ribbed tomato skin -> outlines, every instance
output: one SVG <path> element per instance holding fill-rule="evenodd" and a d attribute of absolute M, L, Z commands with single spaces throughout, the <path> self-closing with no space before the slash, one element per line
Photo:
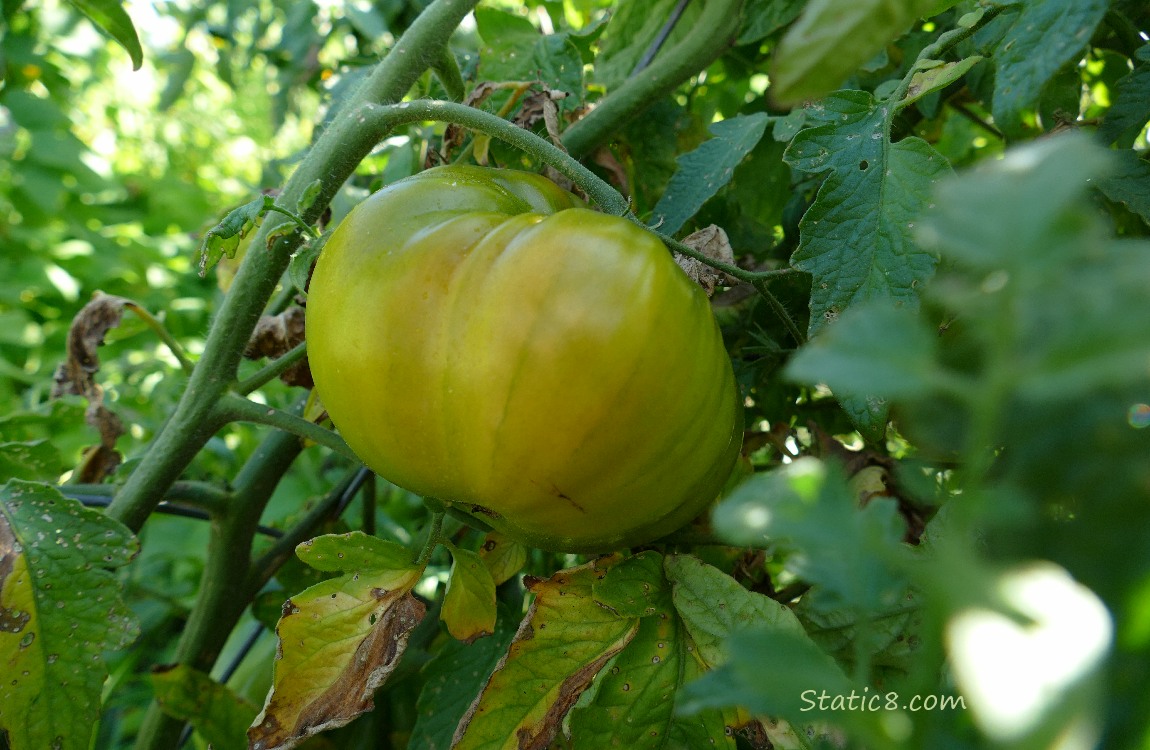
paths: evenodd
<path fill-rule="evenodd" d="M 705 294 L 675 265 L 660 240 L 627 220 L 589 211 L 574 197 L 534 174 L 474 167 L 442 167 L 390 185 L 360 204 L 332 234 L 316 266 L 307 303 L 308 355 L 319 396 L 346 441 L 372 470 L 412 492 L 457 504 L 516 539 L 554 551 L 597 552 L 648 542 L 683 525 L 715 499 L 737 456 L 742 436 L 742 410 L 729 361 Z"/>

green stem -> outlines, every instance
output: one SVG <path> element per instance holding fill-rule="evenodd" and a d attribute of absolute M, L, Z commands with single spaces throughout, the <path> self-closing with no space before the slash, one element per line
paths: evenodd
<path fill-rule="evenodd" d="M 180 503 L 185 506 L 215 513 L 231 501 L 233 493 L 212 483 L 196 481 L 180 481 L 174 483 L 164 495 L 163 501 Z M 91 495 L 112 498 L 118 489 L 113 484 L 70 484 L 59 488 L 65 496 L 82 495 Z"/>
<path fill-rule="evenodd" d="M 206 562 L 196 600 L 177 645 L 175 662 L 209 672 L 250 599 L 250 591 L 247 586 L 252 542 L 260 516 L 280 480 L 303 447 L 295 436 L 273 431 L 256 450 L 235 479 L 235 500 L 211 523 Z M 146 713 L 137 738 L 136 750 L 166 750 L 177 747 L 183 722 L 166 715 L 154 701 Z"/>
<path fill-rule="evenodd" d="M 619 216 L 629 216 L 629 203 L 619 193 L 576 160 L 548 141 L 493 114 L 461 104 L 436 100 L 416 100 L 388 106 L 365 105 L 351 115 L 373 124 L 377 139 L 381 139 L 399 126 L 411 123 L 433 121 L 455 123 L 497 138 L 547 163 L 570 179 L 607 213 Z"/>
<path fill-rule="evenodd" d="M 753 282 L 754 287 L 767 302 L 775 314 L 784 325 L 794 341 L 799 347 L 806 342 L 806 337 L 799 328 L 789 313 L 779 300 L 768 288 L 765 279 L 760 279 Z"/>
<path fill-rule="evenodd" d="M 242 421 L 267 425 L 326 447 L 358 464 L 360 460 L 341 438 L 330 430 L 326 429 L 290 412 L 259 404 L 234 394 L 226 394 L 219 403 L 218 410 L 227 422 Z"/>
<path fill-rule="evenodd" d="M 622 124 L 632 119 L 646 108 L 669 94 L 682 83 L 709 66 L 732 46 L 739 30 L 744 0 L 707 0 L 701 14 L 686 37 L 672 48 L 662 51 L 652 64 L 632 77 L 599 101 L 590 113 L 567 129 L 563 136 L 563 142 L 569 152 L 576 157 L 585 156 L 610 139 Z"/>
<path fill-rule="evenodd" d="M 431 66 L 433 71 L 451 100 L 456 101 L 462 101 L 466 94 L 464 82 L 456 59 L 448 47 L 444 46 L 441 50 L 439 55 Z"/>
<path fill-rule="evenodd" d="M 298 214 L 273 203 L 266 205 L 266 211 L 278 213 L 287 217 L 295 224 L 300 231 L 314 238 L 318 238 L 321 234 L 311 224 L 307 222 Z"/>
<path fill-rule="evenodd" d="M 191 375 L 195 364 L 189 359 L 181 346 L 161 322 L 146 309 L 135 302 L 129 302 L 126 306 L 131 310 L 162 340 L 177 360 L 186 375 Z"/>
<path fill-rule="evenodd" d="M 303 236 L 293 232 L 274 241 L 266 252 L 249 252 L 246 256 L 207 336 L 205 350 L 173 415 L 109 507 L 108 514 L 137 531 L 162 496 L 221 425 L 214 422 L 215 407 L 234 378 L 247 341 Z M 302 219 L 310 224 L 316 222 L 336 192 L 376 142 L 353 114 L 364 103 L 398 101 L 444 48 L 450 35 L 479 0 L 435 0 L 417 19 L 355 93 L 347 109 L 353 117 L 338 117 L 321 136 L 286 184 L 277 204 L 287 207 L 297 206 L 304 191 L 319 179 L 321 188 L 313 203 L 303 213 Z M 266 218 L 253 241 L 256 248 L 266 247 L 269 235 L 282 224 Z"/>
<path fill-rule="evenodd" d="M 247 395 L 274 379 L 305 357 L 307 352 L 306 342 L 302 342 L 265 366 L 249 377 L 237 383 L 233 388 L 234 392 L 241 395 Z"/>
<path fill-rule="evenodd" d="M 429 527 L 428 537 L 416 561 L 416 566 L 421 568 L 426 567 L 434 551 L 442 543 L 442 531 L 444 519 L 446 514 L 443 512 L 437 512 L 432 515 Z"/>

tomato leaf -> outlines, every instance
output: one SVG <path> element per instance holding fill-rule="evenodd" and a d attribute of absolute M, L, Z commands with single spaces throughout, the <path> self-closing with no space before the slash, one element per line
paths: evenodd
<path fill-rule="evenodd" d="M 32 441 L 0 443 L 0 476 L 4 476 L 31 481 L 48 481 L 58 479 L 64 468 L 60 453 L 55 444 L 46 439 Z"/>
<path fill-rule="evenodd" d="M 957 62 L 945 62 L 934 60 L 921 62 L 930 64 L 922 67 L 913 74 L 905 97 L 902 101 L 903 105 L 912 103 L 931 93 L 942 89 L 960 79 L 983 58 L 977 55 L 973 55 Z"/>
<path fill-rule="evenodd" d="M 662 572 L 662 555 L 652 551 L 646 551 L 626 559 L 609 570 L 603 579 L 593 584 L 593 596 L 597 602 L 624 617 L 645 617 L 658 613 L 660 604 L 670 591 Z"/>
<path fill-rule="evenodd" d="M 518 573 L 526 563 L 528 551 L 525 546 L 508 538 L 497 532 L 489 532 L 479 550 L 479 555 L 490 574 L 496 586 L 500 585 Z"/>
<path fill-rule="evenodd" d="M 743 45 L 761 40 L 794 21 L 803 9 L 806 0 L 751 0 L 743 10 L 743 22 L 736 44 Z"/>
<path fill-rule="evenodd" d="M 1115 168 L 1111 173 L 1103 176 L 1093 183 L 1108 200 L 1124 205 L 1127 209 L 1141 217 L 1150 226 L 1150 162 L 1140 157 L 1138 153 L 1130 149 L 1124 149 L 1113 152 Z"/>
<path fill-rule="evenodd" d="M 730 182 L 736 168 L 761 139 L 770 118 L 763 112 L 744 116 L 738 116 L 712 124 L 709 129 L 713 137 L 694 150 L 679 157 L 677 170 L 656 206 L 650 223 L 662 233 L 672 235 L 678 232 L 686 221 L 698 211 L 704 203 Z"/>
<path fill-rule="evenodd" d="M 262 195 L 228 212 L 218 224 L 204 234 L 199 250 L 199 270 L 201 277 L 223 257 L 233 258 L 241 240 L 257 226 L 269 203 L 273 201 L 270 197 Z"/>
<path fill-rule="evenodd" d="M 619 558 L 601 558 L 577 568 L 561 571 L 547 580 L 530 584 L 534 599 L 508 651 L 459 724 L 452 747 L 458 750 L 482 750 L 505 747 L 508 738 L 517 738 L 520 747 L 546 747 L 558 732 L 563 718 L 602 667 L 628 644 L 637 631 L 638 619 L 619 617 L 600 605 L 592 598 L 592 587 Z"/>
<path fill-rule="evenodd" d="M 0 682 L 0 725 L 14 748 L 60 748 L 64 750 L 87 750 L 99 714 L 101 691 L 107 674 L 101 652 L 123 648 L 137 638 L 137 622 L 122 600 L 114 569 L 126 565 L 138 551 L 137 542 L 129 530 L 113 520 L 61 495 L 54 487 L 13 479 L 0 488 L 0 663 L 5 677 Z"/>
<path fill-rule="evenodd" d="M 795 551 L 789 558 L 792 571 L 804 580 L 819 587 L 829 600 L 860 613 L 880 613 L 900 602 L 907 583 L 891 561 L 897 560 L 905 525 L 897 511 L 897 504 L 887 498 L 874 498 L 861 510 L 841 471 L 834 464 L 822 464 L 814 459 L 802 459 L 776 471 L 759 474 L 738 487 L 715 511 L 716 532 L 726 539 L 771 538 Z"/>
<path fill-rule="evenodd" d="M 679 0 L 650 0 L 644 3 L 621 3 L 611 16 L 599 44 L 599 54 L 595 57 L 594 79 L 605 87 L 608 91 L 620 85 L 635 73 L 636 67 L 650 51 L 653 43 L 679 4 Z M 689 32 L 701 12 L 701 4 L 689 3 L 682 11 L 682 15 L 660 47 L 662 54 L 670 52 Z"/>
<path fill-rule="evenodd" d="M 392 673 L 405 649 L 409 634 L 425 615 L 425 606 L 409 593 L 423 572 L 412 565 L 407 549 L 357 532 L 345 535 L 329 535 L 301 544 L 296 554 L 318 570 L 344 570 L 344 575 L 321 582 L 286 601 L 276 631 L 281 643 L 274 666 L 272 690 L 259 716 L 248 732 L 249 742 L 268 750 L 293 747 L 301 740 L 325 730 L 343 725 L 373 707 L 373 693 Z"/>
<path fill-rule="evenodd" d="M 938 338 L 917 316 L 881 303 L 870 303 L 848 310 L 838 322 L 804 347 L 788 362 L 785 372 L 788 378 L 810 385 L 826 384 L 838 398 L 847 395 L 885 399 L 899 397 L 914 397 L 928 394 L 939 384 L 934 357 Z"/>
<path fill-rule="evenodd" d="M 1094 29 L 1103 18 L 1109 6 L 1109 0 L 1031 0 L 1018 5 L 1018 10 L 1010 9 L 998 21 L 1010 25 L 998 43 L 994 54 L 996 73 L 992 110 L 996 124 L 1007 134 L 1018 134 L 1022 128 L 1022 113 L 1037 104 L 1045 86 L 1064 65 L 1075 59 L 1089 42 Z"/>
<path fill-rule="evenodd" d="M 1121 140 L 1120 145 L 1129 147 L 1150 119 L 1150 43 L 1139 48 L 1135 53 L 1135 67 L 1131 72 L 1116 82 L 1111 91 L 1112 105 L 1106 112 L 1098 133 L 1107 145 Z"/>
<path fill-rule="evenodd" d="M 800 244 L 791 261 L 794 267 L 812 274 L 809 333 L 813 336 L 851 305 L 874 298 L 912 309 L 918 308 L 917 286 L 933 274 L 936 256 L 919 248 L 913 241 L 914 221 L 927 206 L 934 181 L 951 171 L 945 158 L 924 141 L 914 136 L 893 144 L 887 139 L 891 105 L 879 105 L 865 92 L 848 91 L 835 93 L 809 109 L 807 122 L 826 122 L 798 133 L 783 157 L 796 169 L 813 174 L 828 173 L 813 203 L 800 222 Z"/>
<path fill-rule="evenodd" d="M 706 666 L 713 667 L 725 661 L 726 655 L 723 640 L 732 630 L 765 624 L 781 630 L 802 632 L 801 625 L 788 608 L 768 597 L 748 591 L 731 577 L 695 557 L 687 555 L 674 555 L 666 557 L 664 565 L 667 577 L 671 581 L 674 605 L 696 646 L 699 657 Z"/>
<path fill-rule="evenodd" d="M 72 5 L 91 20 L 104 34 L 118 43 L 127 51 L 132 61 L 134 70 L 140 70 L 143 60 L 143 52 L 137 32 L 130 17 L 118 0 L 68 0 Z"/>
<path fill-rule="evenodd" d="M 501 610 L 497 619 L 494 634 L 469 644 L 449 638 L 422 670 L 424 682 L 416 707 L 418 715 L 408 747 L 424 750 L 447 750 L 450 746 L 456 726 L 485 684 L 499 660 L 503 657 L 515 634 L 521 613 Z"/>
<path fill-rule="evenodd" d="M 470 642 L 493 633 L 496 620 L 496 599 L 495 584 L 490 573 L 477 553 L 450 545 L 450 549 L 453 559 L 453 563 L 441 609 L 441 617 L 452 636 L 461 641 Z"/>
<path fill-rule="evenodd" d="M 770 95 L 779 104 L 793 104 L 821 96 L 836 88 L 868 60 L 881 51 L 887 43 L 904 33 L 915 19 L 934 10 L 938 0 L 812 0 L 806 7 L 802 15 L 779 43 L 772 68 Z"/>
<path fill-rule="evenodd" d="M 226 686 L 215 681 L 209 675 L 185 665 L 176 665 L 152 671 L 151 680 L 157 701 L 165 713 L 183 721 L 189 721 L 204 740 L 219 748 L 237 748 L 246 746 L 246 731 L 259 710 L 257 706 L 237 695 Z"/>

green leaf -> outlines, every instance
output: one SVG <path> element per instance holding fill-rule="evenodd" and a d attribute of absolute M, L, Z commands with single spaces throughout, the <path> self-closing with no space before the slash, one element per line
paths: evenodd
<path fill-rule="evenodd" d="M 634 74 L 637 66 L 648 52 L 668 19 L 675 11 L 680 0 L 650 0 L 642 3 L 620 3 L 611 16 L 599 44 L 599 52 L 594 61 L 594 80 L 610 91 L 621 84 Z M 660 55 L 665 55 L 673 51 L 675 45 L 685 37 L 701 12 L 701 3 L 690 3 L 685 8 L 678 22 L 660 48 Z"/>
<path fill-rule="evenodd" d="M 731 181 L 736 168 L 746 155 L 751 152 L 762 137 L 769 119 L 764 112 L 716 122 L 709 129 L 714 137 L 678 159 L 678 168 L 654 209 L 650 224 L 664 234 L 672 235 L 678 232 L 686 221 L 698 211 L 704 203 Z"/>
<path fill-rule="evenodd" d="M 887 43 L 902 35 L 916 18 L 933 10 L 937 0 L 811 0 L 798 20 L 779 43 L 772 68 L 770 94 L 779 104 L 793 104 L 821 96 L 837 88 L 862 65 L 883 49 Z"/>
<path fill-rule="evenodd" d="M 486 566 L 478 554 L 472 551 L 450 546 L 453 562 L 441 610 L 441 617 L 453 637 L 461 641 L 470 642 L 493 633 L 496 620 L 496 597 L 495 584 Z"/>
<path fill-rule="evenodd" d="M 86 750 L 99 716 L 102 690 L 107 673 L 101 652 L 121 649 L 133 641 L 139 633 L 135 618 L 124 604 L 114 570 L 127 564 L 137 552 L 137 541 L 124 526 L 63 496 L 54 487 L 13 479 L 0 488 L 0 661 L 5 679 L 0 680 L 0 725 L 14 749 L 59 747 L 63 750 Z"/>
<path fill-rule="evenodd" d="M 786 377 L 808 385 L 827 384 L 836 395 L 874 396 L 885 399 L 926 395 L 938 385 L 934 361 L 937 347 L 937 335 L 930 331 L 915 314 L 880 303 L 870 303 L 852 308 L 819 336 L 800 349 L 788 363 L 785 371 Z"/>
<path fill-rule="evenodd" d="M 1094 29 L 1103 18 L 1109 6 L 1109 0 L 1031 0 L 1019 4 L 1019 10 L 1006 20 L 1011 23 L 993 54 L 996 72 L 992 109 L 996 124 L 1005 132 L 1012 135 L 1021 132 L 1023 112 L 1036 106 L 1047 83 L 1064 65 L 1075 60 L 1089 42 Z"/>
<path fill-rule="evenodd" d="M 58 479 L 63 469 L 63 463 L 59 451 L 53 443 L 46 439 L 26 442 L 10 442 L 0 443 L 0 476 L 35 481 L 50 481 Z"/>
<path fill-rule="evenodd" d="M 670 592 L 662 572 L 663 556 L 650 550 L 628 558 L 608 571 L 605 577 L 593 585 L 593 596 L 597 602 L 623 617 L 647 617 L 666 607 L 664 601 Z"/>
<path fill-rule="evenodd" d="M 151 673 L 151 680 L 157 702 L 166 714 L 191 723 L 204 740 L 220 748 L 237 748 L 247 746 L 246 730 L 259 711 L 258 707 L 237 695 L 227 687 L 213 680 L 208 674 L 182 664 L 157 669 Z"/>
<path fill-rule="evenodd" d="M 424 681 L 416 707 L 418 714 L 408 746 L 422 750 L 446 750 L 451 747 L 452 738 L 457 724 L 477 696 L 512 641 L 520 613 L 503 611 L 497 620 L 494 635 L 468 644 L 454 640 L 447 641 L 421 670 Z"/>
<path fill-rule="evenodd" d="M 804 458 L 771 472 L 758 474 L 735 489 L 716 509 L 713 519 L 717 535 L 736 543 L 770 539 L 793 550 L 787 564 L 802 579 L 821 588 L 830 601 L 859 613 L 885 612 L 899 602 L 907 584 L 897 569 L 905 525 L 894 502 L 885 498 L 873 498 L 860 510 L 856 497 L 837 466 L 822 464 L 815 459 Z M 819 491 L 811 493 L 817 483 Z"/>
<path fill-rule="evenodd" d="M 724 641 L 732 631 L 758 625 L 786 631 L 803 632 L 799 622 L 787 607 L 766 596 L 748 591 L 728 575 L 693 556 L 685 555 L 666 556 L 664 566 L 667 577 L 671 581 L 674 605 L 696 647 L 698 655 L 704 665 L 713 667 L 726 661 L 728 657 Z"/>
<path fill-rule="evenodd" d="M 1150 43 L 1139 48 L 1135 53 L 1136 63 L 1134 69 L 1115 84 L 1111 93 L 1112 105 L 1107 111 L 1098 132 L 1103 141 L 1108 145 L 1120 140 L 1124 146 L 1129 146 L 1150 120 Z"/>
<path fill-rule="evenodd" d="M 257 226 L 272 199 L 268 196 L 261 195 L 229 212 L 221 221 L 203 236 L 199 250 L 199 263 L 200 275 L 204 276 L 208 270 L 216 265 L 222 257 L 233 258 L 241 240 Z"/>
<path fill-rule="evenodd" d="M 143 61 L 143 51 L 134 25 L 118 0 L 68 0 L 72 5 L 97 25 L 104 34 L 118 43 L 127 51 L 132 61 L 134 70 L 139 70 Z"/>
<path fill-rule="evenodd" d="M 690 642 L 674 610 L 662 570 L 662 556 L 655 553 L 644 553 L 641 564 L 632 567 L 619 583 L 621 589 L 634 589 L 636 594 L 643 594 L 642 583 L 662 593 L 644 617 L 635 636 L 597 680 L 594 696 L 590 703 L 573 711 L 570 720 L 570 734 L 579 747 L 619 747 L 655 750 L 676 746 L 674 736 L 688 731 L 697 737 L 692 747 L 734 746 L 721 721 L 702 722 L 695 718 L 681 719 L 674 716 L 674 707 L 688 662 L 694 661 L 694 654 L 689 650 Z M 609 579 L 626 562 L 608 572 Z M 605 580 L 603 589 L 616 589 Z"/>
<path fill-rule="evenodd" d="M 1112 152 L 1115 168 L 1109 173 L 1094 181 L 1095 186 L 1111 201 L 1124 205 L 1127 209 L 1141 217 L 1150 226 L 1150 162 L 1140 157 L 1138 153 L 1130 149 L 1123 149 Z"/>
<path fill-rule="evenodd" d="M 297 202 L 297 213 L 301 214 L 307 211 L 315 202 L 323 188 L 323 181 L 317 178 L 303 190 Z"/>
<path fill-rule="evenodd" d="M 68 117 L 51 99 L 18 89 L 6 89 L 3 93 L 2 101 L 15 123 L 29 130 L 49 130 L 55 128 L 66 128 L 71 124 Z"/>
<path fill-rule="evenodd" d="M 508 652 L 458 726 L 453 746 L 454 750 L 493 750 L 506 747 L 510 738 L 521 747 L 545 747 L 557 734 L 561 721 L 604 664 L 620 652 L 635 635 L 639 619 L 619 617 L 594 601 L 591 587 L 619 558 L 602 558 L 582 566 L 557 573 L 549 579 L 529 584 L 535 597 Z"/>
<path fill-rule="evenodd" d="M 310 567 L 324 572 L 359 570 L 399 570 L 414 567 L 414 557 L 411 550 L 397 543 L 383 540 L 359 531 L 354 531 L 343 534 L 330 534 L 317 537 L 302 543 L 296 549 L 297 556 Z"/>
<path fill-rule="evenodd" d="M 957 62 L 927 61 L 933 64 L 929 67 L 922 67 L 912 75 L 910 84 L 902 104 L 910 104 L 929 94 L 942 89 L 960 79 L 984 57 L 975 55 Z"/>
<path fill-rule="evenodd" d="M 858 722 L 874 723 L 877 713 L 851 713 L 839 704 L 833 708 L 825 698 L 820 709 L 820 696 L 866 695 L 862 689 L 857 689 L 832 659 L 801 631 L 756 628 L 732 633 L 726 643 L 732 657 L 727 663 L 684 688 L 682 711 L 689 713 L 709 708 L 736 706 L 746 708 L 756 715 L 781 717 L 800 725 L 822 719 L 849 726 Z"/>
<path fill-rule="evenodd" d="M 424 618 L 425 606 L 410 593 L 423 571 L 413 566 L 406 548 L 356 532 L 344 535 L 326 535 L 300 545 L 296 554 L 315 569 L 345 571 L 344 575 L 321 582 L 286 601 L 276 631 L 280 643 L 273 669 L 273 686 L 261 713 L 248 732 L 249 742 L 269 749 L 292 746 L 311 735 L 345 724 L 373 707 L 372 693 L 391 675 L 403 654 L 411 631 Z"/>
<path fill-rule="evenodd" d="M 759 41 L 791 23 L 797 18 L 805 5 L 805 0 L 751 0 L 743 10 L 743 24 L 736 41 L 737 46 Z"/>
<path fill-rule="evenodd" d="M 812 274 L 809 332 L 812 336 L 852 305 L 869 300 L 886 300 L 895 305 L 917 309 L 919 285 L 931 276 L 937 259 L 916 245 L 912 238 L 916 219 L 928 203 L 934 182 L 951 170 L 945 158 L 924 141 L 912 136 L 892 145 L 888 139 L 889 105 L 877 105 L 865 92 L 837 92 L 810 109 L 807 122 L 829 122 L 798 133 L 784 157 L 796 169 L 813 174 L 829 173 L 815 200 L 800 222 L 800 245 L 792 257 L 792 266 Z"/>

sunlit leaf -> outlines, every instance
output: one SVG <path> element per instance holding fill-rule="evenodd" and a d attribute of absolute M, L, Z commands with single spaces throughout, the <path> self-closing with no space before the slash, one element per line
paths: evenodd
<path fill-rule="evenodd" d="M 70 0 L 68 1 L 100 28 L 105 34 L 118 43 L 130 54 L 134 70 L 140 70 L 143 60 L 143 52 L 137 32 L 129 16 L 119 0 Z"/>
<path fill-rule="evenodd" d="M 526 562 L 528 550 L 525 546 L 506 537 L 496 532 L 489 532 L 479 550 L 479 555 L 488 569 L 495 584 L 499 585 L 510 579 L 520 571 Z"/>
<path fill-rule="evenodd" d="M 273 687 L 261 712 L 247 734 L 252 747 L 264 750 L 293 747 L 308 736 L 345 724 L 373 707 L 373 692 L 389 678 L 405 649 L 409 634 L 425 615 L 425 606 L 411 595 L 411 589 L 419 580 L 422 570 L 413 566 L 405 548 L 356 532 L 344 536 L 327 535 L 300 546 L 299 557 L 320 570 L 345 570 L 344 575 L 321 582 L 286 601 L 276 631 L 281 644 L 274 664 Z"/>
<path fill-rule="evenodd" d="M 124 604 L 113 570 L 126 564 L 138 551 L 136 540 L 124 526 L 63 496 L 54 487 L 13 479 L 0 488 L 0 674 L 0 723 L 14 749 L 59 747 L 63 750 L 87 750 L 99 714 L 102 687 L 107 674 L 102 653 L 125 647 L 135 639 L 138 629 L 135 618 Z"/>

